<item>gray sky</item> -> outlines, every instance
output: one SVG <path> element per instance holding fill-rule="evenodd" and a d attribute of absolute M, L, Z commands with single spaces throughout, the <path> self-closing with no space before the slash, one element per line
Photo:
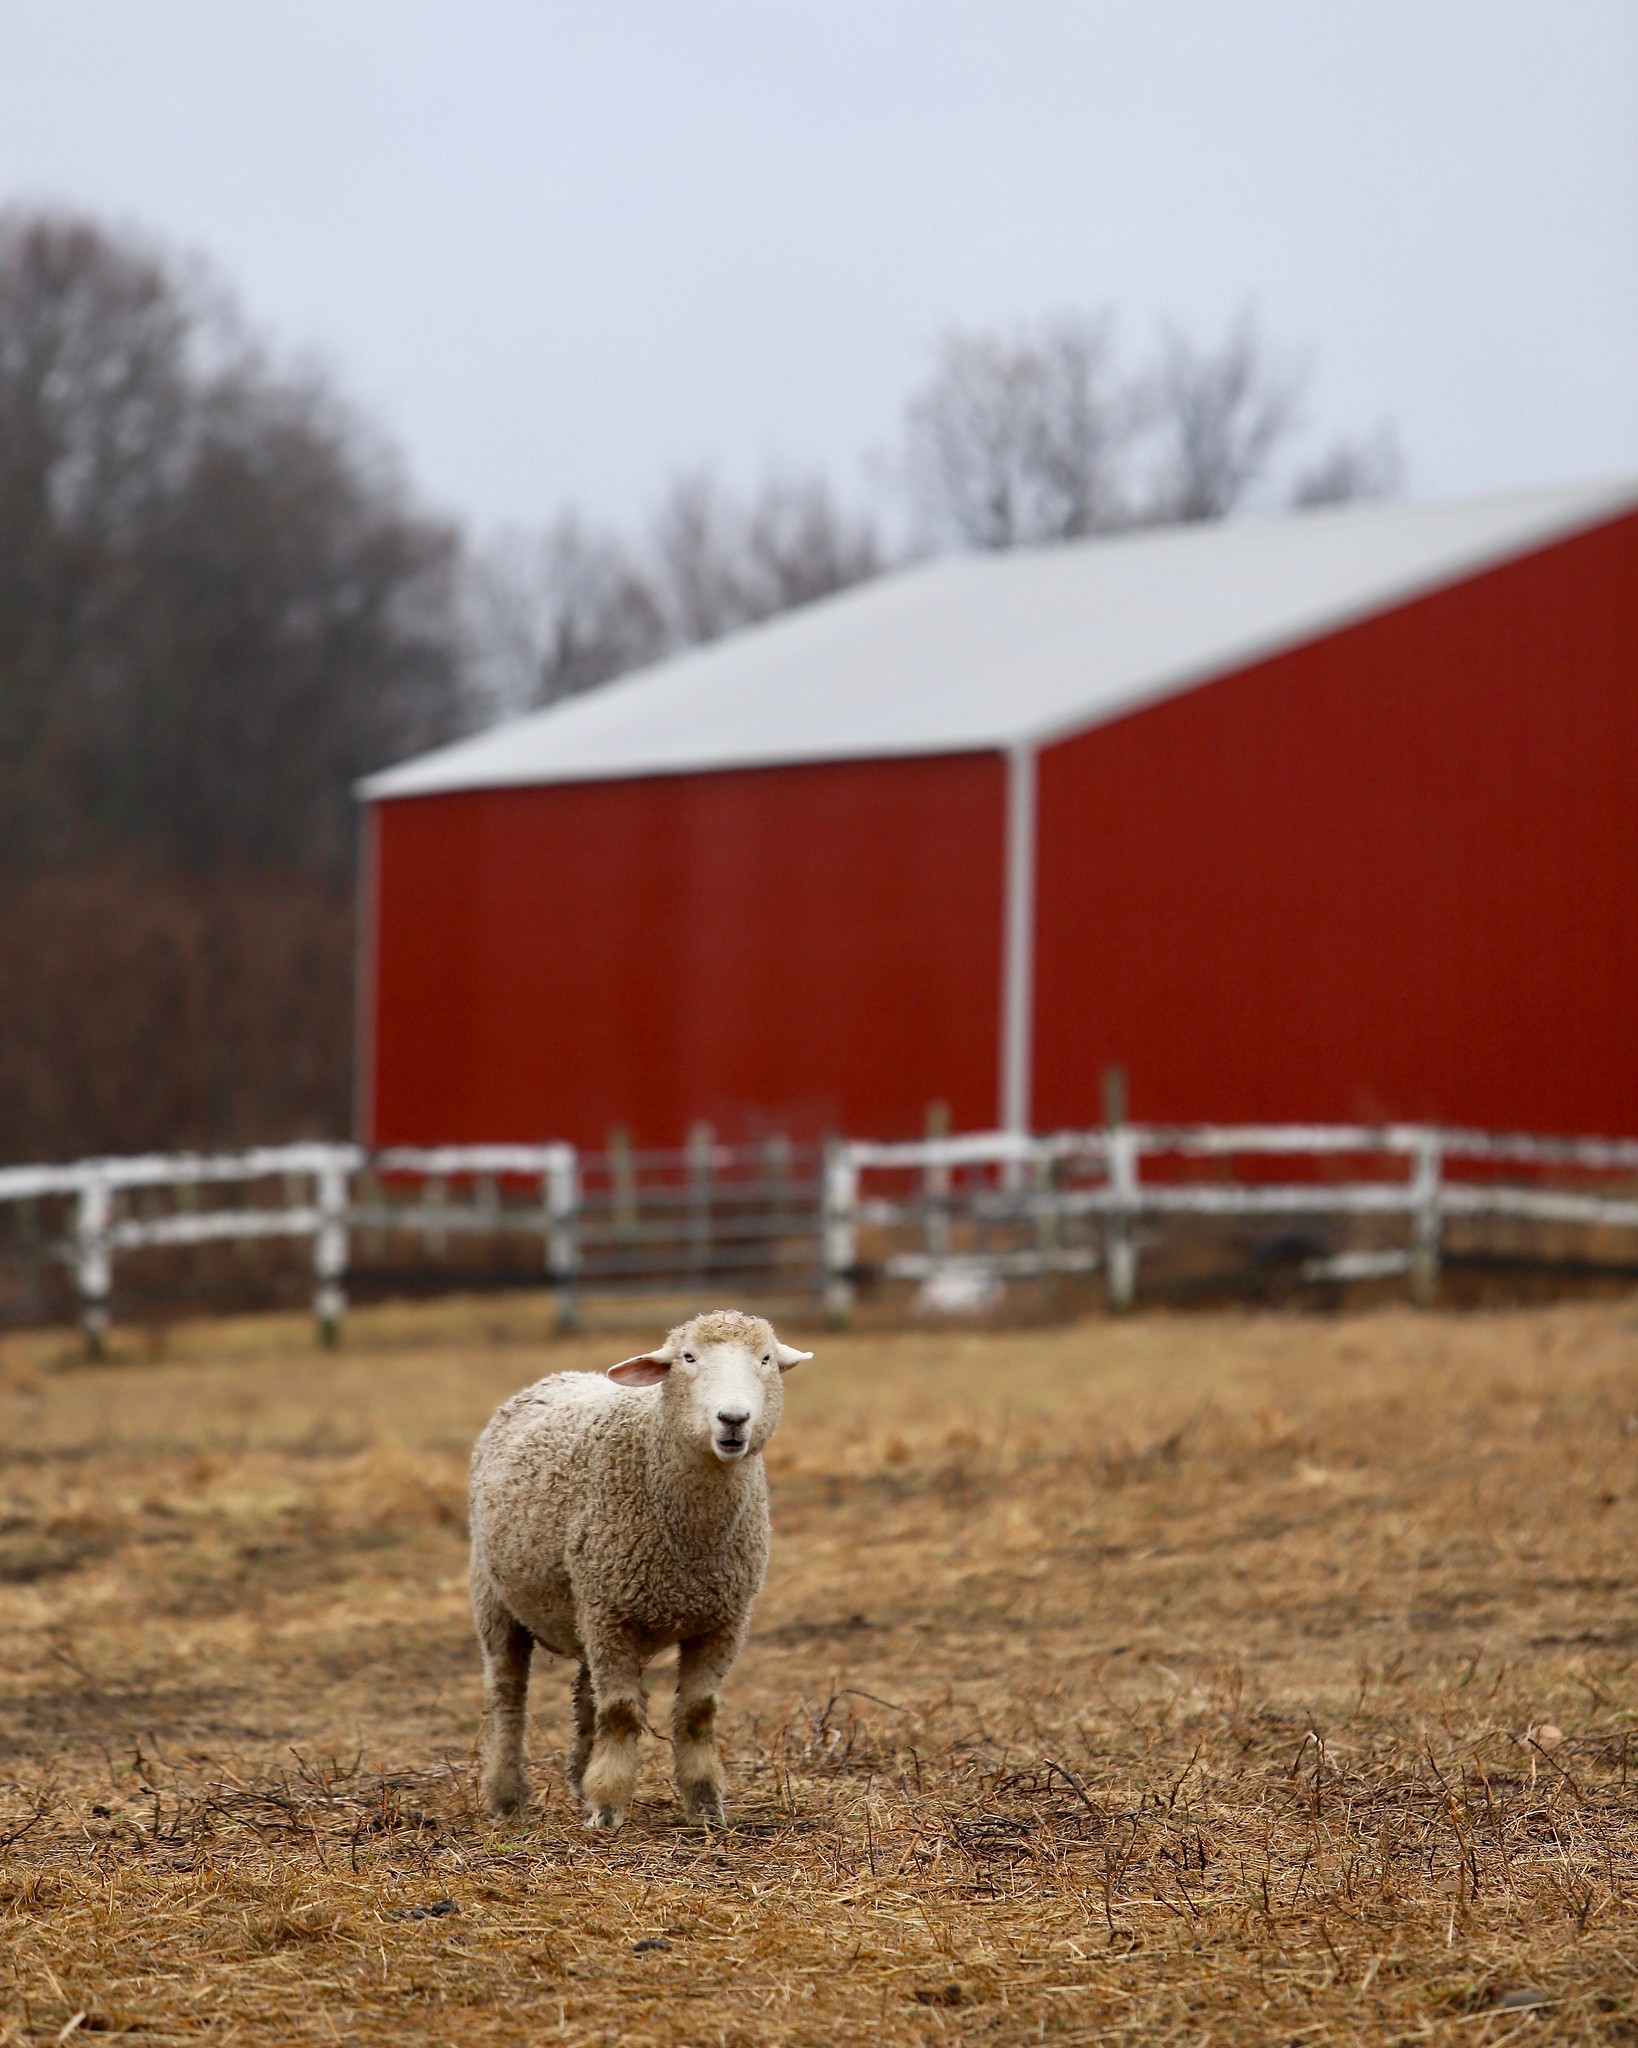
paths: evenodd
<path fill-rule="evenodd" d="M 1631 0 L 801 0 L 89 0 L 0 0 L 0 197 L 75 203 L 143 224 L 212 257 L 280 343 L 315 352 L 399 440 L 425 493 L 475 521 L 541 519 L 567 499 L 628 519 L 678 466 L 709 458 L 746 480 L 771 460 L 823 465 L 847 483 L 887 441 L 939 330 L 1110 302 L 1139 353 L 1168 314 L 1208 338 L 1250 301 L 1273 338 L 1313 347 L 1316 436 L 1393 421 L 1418 494 L 1638 471 L 1638 6 Z"/>

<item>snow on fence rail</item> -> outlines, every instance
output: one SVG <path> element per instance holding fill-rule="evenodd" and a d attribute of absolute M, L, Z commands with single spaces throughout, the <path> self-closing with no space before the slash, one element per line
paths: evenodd
<path fill-rule="evenodd" d="M 1417 1300 L 1434 1298 L 1447 1220 L 1482 1217 L 1638 1230 L 1638 1139 L 1561 1138 L 1407 1125 L 1147 1126 L 1117 1122 L 1094 1129 L 1037 1136 L 992 1131 L 893 1143 L 833 1139 L 821 1150 L 774 1137 L 757 1147 L 725 1147 L 701 1124 L 682 1151 L 642 1152 L 620 1139 L 600 1154 L 563 1144 L 381 1149 L 315 1142 L 237 1152 L 91 1159 L 68 1165 L 0 1168 L 0 1204 L 66 1200 L 72 1222 L 48 1251 L 71 1266 L 87 1341 L 99 1349 L 110 1321 L 115 1257 L 142 1250 L 283 1238 L 311 1240 L 314 1312 L 324 1341 L 337 1337 L 357 1233 L 407 1232 L 440 1249 L 451 1235 L 538 1237 L 542 1275 L 572 1323 L 581 1291 L 701 1284 L 725 1276 L 815 1288 L 834 1317 L 850 1313 L 861 1282 L 878 1277 L 919 1282 L 935 1302 L 976 1305 L 1004 1279 L 1104 1270 L 1112 1310 L 1134 1303 L 1144 1221 L 1168 1218 L 1404 1218 L 1403 1244 L 1305 1258 L 1302 1278 L 1348 1280 L 1407 1273 Z M 1188 1179 L 1189 1162 L 1308 1161 L 1307 1179 Z M 1327 1161 L 1378 1161 L 1375 1177 L 1319 1179 Z M 202 1203 L 259 1184 L 273 1191 L 259 1206 Z M 1629 1177 L 1620 1191 L 1584 1185 L 1598 1175 Z M 163 1190 L 173 1201 L 163 1214 L 138 1205 Z M 1580 1177 L 1576 1187 L 1541 1185 L 1551 1172 Z M 391 1198 L 413 1184 L 419 1200 Z"/>

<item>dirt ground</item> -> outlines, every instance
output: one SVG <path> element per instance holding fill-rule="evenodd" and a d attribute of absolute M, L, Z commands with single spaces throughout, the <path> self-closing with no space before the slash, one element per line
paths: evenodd
<path fill-rule="evenodd" d="M 326 1356 L 298 1320 L 242 1320 L 119 1339 L 111 1363 L 85 1365 L 61 1333 L 0 1343 L 0 2044 L 123 2035 L 145 2043 L 856 2042 L 1638 2042 L 1638 1682 L 1638 1301 L 1473 1314 L 1155 1316 L 1012 1334 L 816 1335 L 771 1454 L 776 1555 L 751 1642 L 725 1693 L 731 1826 L 717 1835 L 684 1828 L 670 1800 L 664 1741 L 652 1743 L 631 1825 L 612 1841 L 580 1830 L 561 1780 L 568 1672 L 537 1662 L 533 1808 L 520 1824 L 483 1822 L 473 1796 L 479 1677 L 464 1604 L 464 1461 L 494 1401 L 544 1370 L 605 1364 L 634 1346 L 625 1334 L 548 1342 L 549 1306 L 515 1299 L 366 1312 Z"/>

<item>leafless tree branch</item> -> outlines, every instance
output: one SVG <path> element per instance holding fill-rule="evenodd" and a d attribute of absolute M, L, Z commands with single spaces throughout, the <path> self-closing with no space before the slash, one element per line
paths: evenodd
<path fill-rule="evenodd" d="M 1360 441 L 1339 440 L 1307 468 L 1300 471 L 1292 487 L 1289 503 L 1296 508 L 1310 508 L 1390 496 L 1402 486 L 1403 463 L 1397 440 L 1390 429 L 1384 427 Z"/>
<path fill-rule="evenodd" d="M 1273 456 L 1297 426 L 1304 379 L 1273 361 L 1249 314 L 1233 327 L 1220 348 L 1203 347 L 1176 333 L 1169 338 L 1154 384 L 1153 421 L 1159 449 L 1147 498 L 1147 516 L 1156 523 L 1179 523 L 1223 518 L 1236 509 L 1267 473 Z"/>

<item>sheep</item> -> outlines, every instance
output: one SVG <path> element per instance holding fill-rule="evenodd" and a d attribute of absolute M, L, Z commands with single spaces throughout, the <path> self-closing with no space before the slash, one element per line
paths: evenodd
<path fill-rule="evenodd" d="M 578 1661 L 568 1779 L 589 1828 L 619 1829 L 630 1805 L 646 1702 L 644 1668 L 664 1647 L 679 1646 L 673 1729 L 676 1783 L 684 1811 L 695 1822 L 722 1824 L 725 1777 L 714 1734 L 718 1690 L 744 1642 L 770 1551 L 768 1494 L 762 1454 L 782 1415 L 783 1373 L 813 1355 L 782 1343 L 767 1321 L 738 1311 L 712 1311 L 676 1327 L 656 1351 L 624 1359 L 602 1374 L 554 1373 L 501 1405 L 475 1443 L 471 1479 L 471 1597 L 484 1666 L 483 1802 L 496 1819 L 519 1811 L 529 1796 L 523 1738 L 532 1647 Z"/>

